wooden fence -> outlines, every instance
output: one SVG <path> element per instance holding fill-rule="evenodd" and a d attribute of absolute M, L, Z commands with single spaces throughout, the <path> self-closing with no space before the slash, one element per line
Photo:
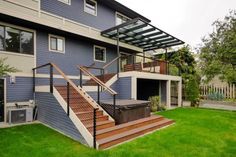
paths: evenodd
<path fill-rule="evenodd" d="M 219 93 L 220 94 L 226 99 L 235 99 L 236 97 L 236 88 L 235 84 L 229 84 L 231 85 L 220 86 L 208 85 L 204 85 L 200 86 L 200 94 L 202 97 L 207 98 L 209 94 L 215 93 Z"/>

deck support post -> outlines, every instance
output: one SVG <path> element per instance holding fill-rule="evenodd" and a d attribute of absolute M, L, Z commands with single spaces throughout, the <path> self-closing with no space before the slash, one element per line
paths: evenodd
<path fill-rule="evenodd" d="M 178 107 L 182 107 L 181 106 L 183 107 L 182 98 L 182 78 L 179 82 L 178 80 Z"/>
<path fill-rule="evenodd" d="M 170 109 L 171 107 L 171 80 L 167 80 L 166 87 L 166 103 L 167 109 Z"/>

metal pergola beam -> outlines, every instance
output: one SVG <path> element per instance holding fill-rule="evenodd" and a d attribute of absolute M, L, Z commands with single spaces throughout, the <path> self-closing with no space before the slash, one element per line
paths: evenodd
<path fill-rule="evenodd" d="M 144 49 L 144 51 L 152 50 L 160 48 L 166 48 L 172 46 L 183 44 L 184 42 L 165 32 L 146 22 L 139 18 L 136 18 L 125 23 L 114 27 L 104 31 L 101 33 L 103 36 L 118 40 L 125 43 L 139 47 Z"/>
<path fill-rule="evenodd" d="M 126 34 L 131 32 L 135 30 L 137 30 L 143 28 L 147 26 L 147 24 L 141 24 L 143 25 L 139 25 L 130 29 L 128 29 L 124 31 L 120 32 L 120 34 Z M 111 38 L 116 37 L 117 36 L 116 32 L 115 34 L 108 36 Z"/>

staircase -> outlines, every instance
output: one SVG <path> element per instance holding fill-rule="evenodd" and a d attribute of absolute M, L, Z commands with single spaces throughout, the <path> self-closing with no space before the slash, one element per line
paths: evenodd
<path fill-rule="evenodd" d="M 98 110 L 96 113 L 97 119 L 96 118 L 97 124 L 96 128 L 97 134 L 96 132 L 98 147 L 100 149 L 105 149 L 124 142 L 126 141 L 153 131 L 169 125 L 174 123 L 174 121 L 165 118 L 161 116 L 156 116 L 154 115 L 150 117 L 146 118 L 119 125 L 115 125 L 115 121 L 109 120 L 109 118 L 102 110 Z M 90 132 L 92 135 L 93 133 L 93 108 L 88 104 L 84 98 L 80 95 L 72 88 L 71 87 L 70 94 L 70 106 L 73 111 L 81 121 L 84 125 Z M 65 86 L 55 86 L 57 90 L 60 94 L 65 100 L 66 102 L 67 97 L 66 92 L 67 94 L 67 87 Z"/>
<path fill-rule="evenodd" d="M 81 121 L 88 130 L 92 133 L 93 129 L 93 108 L 84 98 L 84 97 L 78 94 L 75 89 L 71 88 L 70 89 L 70 107 L 76 115 Z M 97 131 L 102 129 L 106 129 L 106 128 L 115 126 L 115 122 L 110 120 L 109 119 L 108 115 L 104 115 L 103 111 L 102 110 L 98 110 L 96 113 L 97 118 L 96 120 L 97 124 L 96 129 L 97 127 Z M 67 100 L 67 87 L 65 86 L 55 86 L 57 90 L 64 99 L 66 102 Z"/>
<path fill-rule="evenodd" d="M 152 115 L 152 116 L 123 124 L 119 125 L 115 125 L 115 122 L 112 117 L 105 112 L 82 88 L 78 87 L 63 73 L 59 67 L 52 63 L 50 63 L 34 68 L 34 93 L 35 91 L 35 70 L 41 68 L 46 67 L 50 67 L 51 71 L 50 78 L 50 93 L 54 94 L 55 98 L 60 102 L 64 99 L 65 103 L 67 107 L 67 115 L 76 126 L 85 140 L 89 141 L 89 145 L 99 149 L 106 149 L 143 135 L 150 132 L 164 127 L 174 123 L 174 121 L 165 118 L 161 116 Z M 81 70 L 89 76 L 93 78 L 93 81 L 100 85 L 113 95 L 118 94 L 110 88 L 105 85 L 102 81 L 106 81 L 114 76 L 114 74 L 105 75 L 104 80 L 101 80 L 95 77 L 85 69 L 82 66 Z M 62 76 L 67 83 L 66 85 L 54 85 L 53 77 L 53 68 Z M 96 113 L 96 124 L 94 118 L 94 113 Z M 57 123 L 56 125 L 61 125 Z M 73 112 L 73 114 L 70 113 Z"/>

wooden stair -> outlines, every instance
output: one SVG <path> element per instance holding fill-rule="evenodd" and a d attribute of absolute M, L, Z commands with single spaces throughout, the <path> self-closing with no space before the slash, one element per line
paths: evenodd
<path fill-rule="evenodd" d="M 73 111 L 81 121 L 87 129 L 91 132 L 93 131 L 93 107 L 80 95 L 72 88 L 70 88 L 70 106 Z M 109 120 L 108 116 L 104 114 L 102 110 L 98 110 L 96 113 L 97 119 L 97 130 L 105 129 L 110 127 L 115 126 L 115 122 L 110 120 Z M 60 94 L 64 99 L 66 102 L 67 100 L 67 87 L 65 86 L 55 86 L 55 87 Z"/>
<path fill-rule="evenodd" d="M 115 76 L 117 74 L 112 73 L 111 74 L 107 74 L 96 76 L 96 77 L 104 83 L 108 82 L 111 78 Z M 95 86 L 98 84 L 93 80 L 91 79 L 87 81 L 84 83 L 84 86 Z"/>
<path fill-rule="evenodd" d="M 99 145 L 99 149 L 105 149 L 124 142 L 135 138 L 146 134 L 147 133 L 151 132 L 164 127 L 170 125 L 174 123 L 174 121 L 172 120 L 167 119 L 161 116 L 150 116 L 152 117 L 145 118 L 131 122 L 123 124 L 108 128 L 100 130 L 97 133 L 97 142 Z"/>
<path fill-rule="evenodd" d="M 165 118 L 161 116 L 153 115 L 152 116 L 127 123 L 119 125 L 115 125 L 115 121 L 109 120 L 108 116 L 104 114 L 103 110 L 98 110 L 96 115 L 97 117 L 96 122 L 96 137 L 99 150 L 100 149 L 105 149 L 124 142 L 135 138 L 156 130 L 174 123 L 174 121 Z M 72 88 L 70 88 L 70 106 L 73 111 L 92 135 L 93 135 L 93 107 L 77 92 Z M 54 86 L 64 99 L 67 102 L 67 86 Z"/>

